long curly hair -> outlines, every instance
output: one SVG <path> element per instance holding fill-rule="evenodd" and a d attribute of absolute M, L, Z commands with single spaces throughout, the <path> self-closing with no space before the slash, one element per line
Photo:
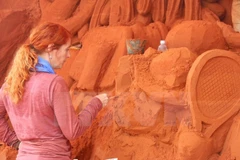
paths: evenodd
<path fill-rule="evenodd" d="M 24 93 L 24 89 L 25 83 L 30 77 L 30 73 L 31 71 L 35 71 L 35 67 L 37 63 L 37 58 L 38 54 L 40 54 L 45 51 L 49 44 L 54 44 L 57 50 L 61 45 L 64 45 L 71 37 L 71 36 L 70 32 L 60 25 L 48 22 L 47 22 L 38 26 L 34 29 L 32 31 L 29 38 L 29 44 L 23 44 L 18 50 L 14 58 L 13 63 L 9 72 L 6 78 L 5 79 L 4 87 L 4 91 L 8 94 L 13 102 L 17 104 L 22 98 Z"/>

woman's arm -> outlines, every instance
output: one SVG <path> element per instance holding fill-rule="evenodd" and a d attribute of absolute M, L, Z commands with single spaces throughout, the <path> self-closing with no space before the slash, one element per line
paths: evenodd
<path fill-rule="evenodd" d="M 8 124 L 6 117 L 7 114 L 4 103 L 4 97 L 3 93 L 4 94 L 2 89 L 0 89 L 0 140 L 5 143 L 9 146 L 16 148 L 14 147 L 18 142 L 19 144 L 19 141 L 15 133 L 10 127 Z"/>
<path fill-rule="evenodd" d="M 52 85 L 52 89 L 49 90 L 54 92 L 49 94 L 52 95 L 52 103 L 54 111 L 58 124 L 66 138 L 70 140 L 74 139 L 78 137 L 88 128 L 89 128 L 92 122 L 95 118 L 102 107 L 102 102 L 97 98 L 96 97 L 92 99 L 82 112 L 78 115 L 75 113 L 70 96 L 69 91 L 66 85 L 64 80 L 60 77 L 56 77 Z"/>

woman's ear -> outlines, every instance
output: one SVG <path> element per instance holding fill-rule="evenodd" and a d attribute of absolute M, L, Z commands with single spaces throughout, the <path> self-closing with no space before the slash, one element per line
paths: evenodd
<path fill-rule="evenodd" d="M 47 48 L 47 52 L 51 52 L 53 49 L 54 51 L 55 45 L 52 43 L 48 45 Z"/>

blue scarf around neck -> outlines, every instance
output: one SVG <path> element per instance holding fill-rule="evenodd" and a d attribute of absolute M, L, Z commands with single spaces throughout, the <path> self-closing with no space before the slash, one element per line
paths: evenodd
<path fill-rule="evenodd" d="M 49 62 L 42 58 L 38 56 L 38 62 L 35 67 L 36 71 L 39 72 L 44 72 L 48 73 L 55 74 L 55 73 Z"/>

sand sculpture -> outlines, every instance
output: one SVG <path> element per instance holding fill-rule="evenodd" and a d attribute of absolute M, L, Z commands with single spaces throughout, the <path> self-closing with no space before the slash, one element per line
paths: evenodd
<path fill-rule="evenodd" d="M 240 6 L 240 2 L 236 0 L 233 0 L 232 5 L 232 10 L 231 14 L 232 14 L 233 27 L 236 32 L 240 32 L 240 18 L 239 20 L 240 12 L 239 10 Z"/>
<path fill-rule="evenodd" d="M 68 84 L 76 112 L 80 112 L 90 98 L 100 92 L 107 92 L 111 97 L 109 104 L 99 115 L 89 130 L 80 138 L 71 142 L 73 149 L 72 158 L 102 160 L 109 158 L 117 158 L 121 160 L 144 160 L 148 159 L 187 160 L 214 160 L 239 159 L 238 147 L 239 137 L 238 131 L 239 121 L 238 108 L 239 83 L 239 66 L 240 34 L 233 30 L 231 19 L 231 10 L 228 6 L 233 2 L 225 0 L 172 0 L 164 1 L 142 0 L 40 0 L 38 5 L 29 4 L 26 10 L 19 12 L 0 11 L 0 28 L 11 24 L 6 21 L 12 18 L 16 23 L 11 26 L 17 26 L 22 31 L 26 26 L 30 28 L 37 22 L 50 21 L 62 24 L 73 34 L 73 42 L 82 42 L 82 48 L 78 50 L 71 50 L 72 57 L 66 63 L 62 69 L 56 72 L 62 75 Z M 127 55 L 126 39 L 141 39 L 147 41 L 144 54 Z M 1 73 L 6 73 L 8 65 L 16 49 L 11 47 L 10 43 L 3 43 L 0 39 L 0 43 L 4 45 L 0 59 L 2 66 L 0 67 Z M 0 159 L 14 160 L 17 151 L 3 145 L 0 148 Z M 169 50 L 162 53 L 156 50 L 161 39 L 165 39 Z M 22 17 L 22 21 L 33 20 L 25 25 L 16 19 L 22 15 L 27 15 Z M 18 40 L 13 45 L 22 43 L 25 36 Z M 9 58 L 7 64 L 3 60 L 4 56 Z M 5 34 L 12 31 L 4 30 Z M 15 34 L 9 39 L 14 39 Z M 8 57 L 6 53 L 11 53 Z"/>

